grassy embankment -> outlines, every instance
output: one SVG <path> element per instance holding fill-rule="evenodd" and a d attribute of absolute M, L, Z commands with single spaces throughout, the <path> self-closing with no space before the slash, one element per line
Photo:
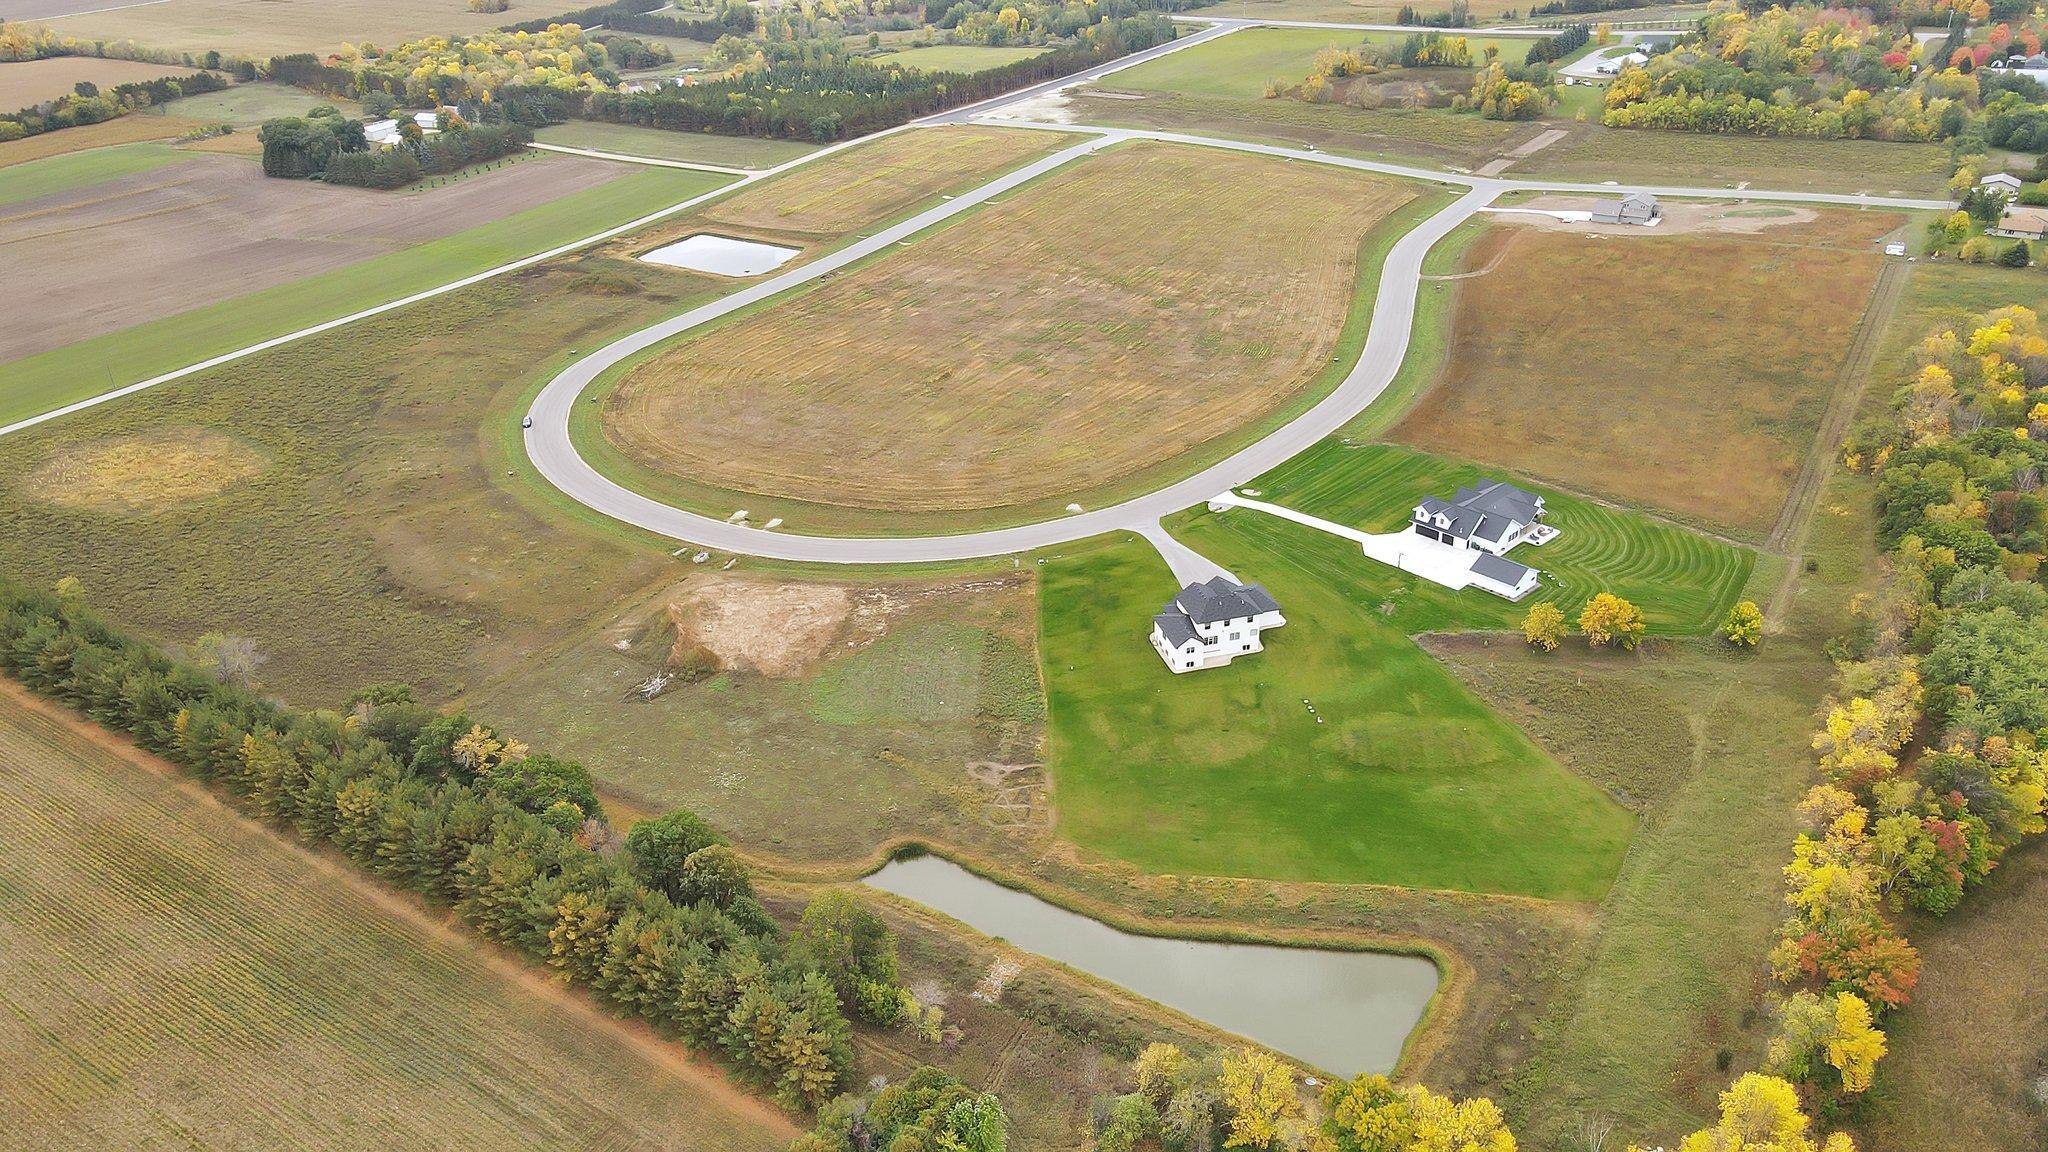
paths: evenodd
<path fill-rule="evenodd" d="M 222 302 L 0 366 L 0 424 L 34 415 L 106 390 L 454 280 L 591 234 L 719 187 L 720 176 L 672 169 L 630 173 L 599 187 L 458 234 L 360 262 L 338 272 Z"/>
<path fill-rule="evenodd" d="M 446 925 L 415 903 L 236 814 L 170 767 L 5 682 L 0 684 L 0 761 L 7 764 L 11 802 L 0 817 L 0 964 L 7 1010 L 0 1031 L 14 1067 L 0 1105 L 18 1147 L 363 1150 L 403 1147 L 550 1149 L 596 1141 L 758 1152 L 784 1147 L 796 1125 L 640 1028 L 619 1022 Z"/>
<path fill-rule="evenodd" d="M 542 128 L 535 133 L 536 142 L 628 155 L 750 169 L 769 168 L 815 151 L 816 146 L 800 142 L 673 131 L 591 121 L 574 121 Z"/>

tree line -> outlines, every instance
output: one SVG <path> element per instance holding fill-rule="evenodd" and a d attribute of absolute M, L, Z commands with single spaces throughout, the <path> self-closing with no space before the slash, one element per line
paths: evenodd
<path fill-rule="evenodd" d="M 620 846 L 582 765 L 533 750 L 464 714 L 442 714 L 420 705 L 402 685 L 359 691 L 342 710 L 291 710 L 120 634 L 83 604 L 73 580 L 48 593 L 0 581 L 0 668 L 31 689 L 126 733 L 268 822 L 339 850 L 365 871 L 455 910 L 473 929 L 590 990 L 614 1011 L 639 1017 L 697 1050 L 722 1056 L 742 1075 L 792 1105 L 815 1107 L 832 1098 L 854 1071 L 848 1012 L 878 1023 L 896 1023 L 909 1000 L 896 983 L 896 940 L 874 912 L 842 890 L 814 899 L 786 934 L 755 897 L 746 868 L 710 827 L 687 810 L 637 824 Z"/>
<path fill-rule="evenodd" d="M 228 87 L 228 81 L 217 73 L 202 71 L 188 75 L 120 84 L 104 91 L 89 82 L 79 82 L 72 93 L 7 114 L 0 114 L 0 143 L 67 128 L 103 122 L 184 96 L 215 92 Z"/>
<path fill-rule="evenodd" d="M 1869 1089 L 1887 1046 L 1882 1024 L 1910 1004 L 1919 980 L 1920 958 L 1896 920 L 1903 910 L 1944 917 L 1990 876 L 2005 853 L 2048 827 L 2048 590 L 2040 583 L 2048 510 L 2039 488 L 2048 457 L 2048 339 L 2032 310 L 2008 306 L 1935 333 L 1915 348 L 1915 369 L 1897 391 L 1889 414 L 1857 429 L 1844 452 L 1847 467 L 1876 477 L 1877 533 L 1889 561 L 1880 591 L 1854 604 L 1851 629 L 1833 644 L 1840 671 L 1813 741 L 1823 779 L 1800 805 L 1804 823 L 1785 873 L 1789 914 L 1770 957 L 1772 971 L 1794 991 L 1779 1007 L 1769 1064 L 1832 1107 Z"/>
<path fill-rule="evenodd" d="M 724 0 L 711 18 L 688 18 L 677 15 L 665 2 L 649 7 L 647 0 L 619 0 L 613 3 L 594 6 L 551 17 L 508 25 L 501 32 L 541 32 L 555 24 L 574 24 L 586 28 L 602 27 L 609 30 L 647 35 L 673 36 L 711 43 L 726 35 L 745 35 L 755 30 L 758 20 L 755 8 L 738 0 Z"/>
<path fill-rule="evenodd" d="M 500 91 L 497 103 L 513 116 L 590 119 L 677 131 L 828 141 L 866 134 L 1076 72 L 1174 38 L 1173 26 L 1164 16 L 1145 15 L 1101 22 L 1088 30 L 1081 43 L 973 74 L 905 70 L 853 59 L 816 64 L 777 63 L 688 87 L 667 87 L 644 93 Z"/>

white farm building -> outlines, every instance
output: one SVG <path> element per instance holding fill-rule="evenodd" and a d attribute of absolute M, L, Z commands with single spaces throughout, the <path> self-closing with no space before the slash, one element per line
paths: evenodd
<path fill-rule="evenodd" d="M 1244 585 L 1219 575 L 1203 583 L 1189 583 L 1153 620 L 1151 643 L 1169 669 L 1176 674 L 1226 665 L 1240 655 L 1262 651 L 1261 631 L 1287 623 L 1275 599 L 1259 584 Z"/>

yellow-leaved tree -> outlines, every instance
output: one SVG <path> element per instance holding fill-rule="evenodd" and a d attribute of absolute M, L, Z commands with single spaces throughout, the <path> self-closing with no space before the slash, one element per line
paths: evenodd
<path fill-rule="evenodd" d="M 1224 1060 L 1218 1081 L 1220 1098 L 1230 1117 L 1224 1146 L 1260 1149 L 1277 1149 L 1301 1143 L 1304 1126 L 1303 1111 L 1292 1068 L 1270 1054 L 1248 1048 L 1239 1050 Z"/>
<path fill-rule="evenodd" d="M 1725 639 L 1739 646 L 1755 648 L 1760 642 L 1763 634 L 1764 614 L 1754 601 L 1742 600 L 1733 607 L 1724 621 L 1721 632 Z"/>
<path fill-rule="evenodd" d="M 1546 652 L 1556 651 L 1567 632 L 1567 624 L 1565 614 L 1555 604 L 1543 602 L 1532 606 L 1522 622 L 1522 631 L 1526 641 L 1530 646 Z"/>
<path fill-rule="evenodd" d="M 1808 1133 L 1810 1121 L 1802 1111 L 1798 1094 L 1793 1085 L 1778 1077 L 1747 1073 L 1720 1096 L 1720 1117 L 1714 1125 L 1683 1138 L 1677 1152 L 1854 1152 L 1854 1142 L 1845 1134 L 1835 1132 L 1818 1145 Z"/>
<path fill-rule="evenodd" d="M 1385 1076 L 1363 1073 L 1349 1081 L 1333 1083 L 1323 1093 L 1325 1145 L 1334 1145 L 1335 1152 L 1516 1152 L 1517 1145 L 1499 1108 L 1486 1097 L 1458 1100 L 1417 1085 L 1397 1089 Z"/>
<path fill-rule="evenodd" d="M 1596 645 L 1614 644 L 1626 649 L 1634 649 L 1646 627 L 1641 612 L 1627 600 L 1608 592 L 1602 592 L 1595 595 L 1583 609 L 1579 619 L 1579 627 L 1589 643 Z"/>

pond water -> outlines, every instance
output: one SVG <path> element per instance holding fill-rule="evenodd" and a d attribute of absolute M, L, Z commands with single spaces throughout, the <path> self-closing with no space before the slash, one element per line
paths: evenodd
<path fill-rule="evenodd" d="M 1438 985 L 1438 972 L 1428 959 L 1390 954 L 1181 940 L 1130 934 L 982 878 L 942 858 L 926 856 L 891 862 L 865 880 L 866 884 L 916 901 L 1011 944 L 1105 980 L 1312 1065 L 1340 1075 L 1390 1071 Z"/>
<path fill-rule="evenodd" d="M 697 234 L 642 254 L 640 260 L 668 266 L 735 277 L 757 276 L 778 268 L 798 253 L 797 249 L 709 234 Z"/>

